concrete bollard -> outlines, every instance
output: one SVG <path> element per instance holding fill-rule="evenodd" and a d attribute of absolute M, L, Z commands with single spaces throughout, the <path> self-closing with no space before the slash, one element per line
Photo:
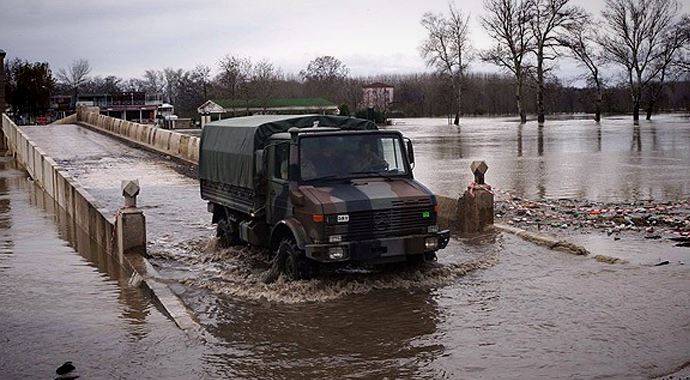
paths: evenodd
<path fill-rule="evenodd" d="M 136 208 L 136 198 L 140 191 L 138 180 L 123 180 L 121 183 L 122 194 L 124 198 L 124 207 L 119 210 L 116 222 L 117 240 L 118 254 L 121 256 L 125 254 L 133 253 L 146 254 L 146 231 L 145 218 L 142 210 Z"/>
<path fill-rule="evenodd" d="M 485 174 L 488 169 L 488 165 L 483 161 L 473 161 L 470 167 L 474 175 L 474 181 L 468 187 L 461 198 L 458 201 L 458 231 L 462 234 L 467 234 L 482 232 L 486 226 L 493 225 L 494 219 L 494 195 L 490 185 L 485 183 Z"/>

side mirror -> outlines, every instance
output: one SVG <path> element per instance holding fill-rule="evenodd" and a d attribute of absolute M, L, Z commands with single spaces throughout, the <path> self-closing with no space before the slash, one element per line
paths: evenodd
<path fill-rule="evenodd" d="M 262 149 L 263 150 L 257 150 L 255 153 L 255 173 L 260 177 L 261 177 L 265 176 L 266 172 L 267 155 L 267 151 Z"/>
<path fill-rule="evenodd" d="M 415 164 L 414 151 L 412 143 L 410 139 L 406 137 L 406 149 L 409 163 L 410 163 L 411 168 L 414 168 Z"/>

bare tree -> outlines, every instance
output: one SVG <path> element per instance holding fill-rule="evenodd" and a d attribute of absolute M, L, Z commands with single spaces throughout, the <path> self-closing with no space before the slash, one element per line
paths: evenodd
<path fill-rule="evenodd" d="M 587 71 L 585 78 L 590 86 L 592 86 L 596 94 L 594 102 L 595 110 L 595 121 L 599 123 L 601 119 L 604 85 L 601 75 L 600 68 L 603 64 L 602 59 L 601 45 L 597 41 L 598 37 L 597 32 L 600 29 L 598 23 L 595 22 L 590 14 L 585 13 L 579 21 L 571 25 L 559 38 L 559 43 L 568 50 L 568 55 L 578 61 Z"/>
<path fill-rule="evenodd" d="M 568 4 L 571 0 L 528 0 L 529 24 L 534 40 L 532 51 L 535 57 L 536 75 L 536 103 L 538 124 L 543 124 L 545 120 L 544 92 L 545 86 L 545 76 L 551 68 L 546 66 L 546 61 L 554 61 L 559 56 L 556 48 L 560 46 L 558 38 L 559 34 L 579 21 L 582 16 L 582 12 L 580 8 Z"/>
<path fill-rule="evenodd" d="M 484 0 L 484 6 L 487 16 L 481 18 L 482 25 L 492 39 L 496 42 L 496 46 L 489 50 L 482 52 L 481 57 L 484 61 L 493 63 L 501 68 L 510 72 L 515 77 L 515 99 L 518 113 L 522 124 L 526 122 L 526 112 L 523 103 L 523 89 L 525 78 L 526 64 L 526 56 L 529 50 L 532 39 L 528 25 L 528 7 L 526 2 L 522 0 Z"/>
<path fill-rule="evenodd" d="M 139 90 L 150 94 L 163 95 L 166 86 L 165 75 L 161 70 L 150 69 L 145 71 L 143 78 L 139 84 Z"/>
<path fill-rule="evenodd" d="M 168 101 L 172 104 L 176 104 L 178 100 L 178 96 L 180 92 L 181 83 L 185 74 L 185 70 L 181 69 L 165 68 L 163 71 L 163 75 L 165 82 L 165 94 Z"/>
<path fill-rule="evenodd" d="M 462 111 L 462 99 L 463 83 L 467 69 L 471 47 L 469 41 L 469 15 L 466 17 L 451 3 L 448 16 L 428 12 L 423 15 L 421 22 L 422 26 L 426 29 L 428 34 L 427 38 L 420 47 L 421 56 L 426 60 L 427 66 L 436 68 L 439 73 L 450 77 L 453 91 L 456 98 L 456 111 L 454 124 L 459 126 L 459 118 Z"/>
<path fill-rule="evenodd" d="M 346 78 L 349 73 L 349 69 L 338 59 L 332 56 L 320 56 L 309 62 L 305 70 L 300 71 L 300 76 L 306 81 L 320 81 L 341 80 Z"/>
<path fill-rule="evenodd" d="M 664 69 L 663 61 L 669 52 L 665 43 L 665 37 L 673 33 L 675 25 L 675 18 L 679 8 L 677 0 L 606 0 L 606 6 L 602 13 L 607 22 L 608 32 L 602 39 L 607 58 L 612 62 L 624 67 L 626 72 L 633 105 L 633 119 L 635 124 L 639 124 L 639 116 L 643 94 L 654 80 L 658 78 Z"/>
<path fill-rule="evenodd" d="M 79 94 L 79 87 L 86 82 L 91 71 L 91 68 L 88 60 L 82 58 L 76 60 L 66 69 L 63 68 L 58 70 L 56 74 L 58 81 L 68 87 L 72 90 L 75 103 Z"/>
<path fill-rule="evenodd" d="M 235 99 L 239 97 L 240 88 L 246 89 L 243 84 L 247 82 L 250 75 L 251 62 L 246 58 L 237 57 L 229 55 L 227 55 L 221 59 L 218 64 L 220 71 L 215 81 L 220 85 L 221 95 L 224 97 L 231 99 Z"/>
<path fill-rule="evenodd" d="M 203 94 L 204 101 L 208 100 L 208 86 L 210 82 L 210 77 L 211 69 L 208 65 L 198 64 L 193 70 L 191 74 L 195 82 L 199 82 L 202 86 Z"/>
<path fill-rule="evenodd" d="M 266 60 L 261 60 L 254 65 L 252 72 L 252 76 L 251 80 L 254 93 L 257 99 L 261 104 L 264 110 L 269 107 L 271 99 L 273 98 L 277 80 L 279 79 L 280 74 L 273 64 Z"/>
<path fill-rule="evenodd" d="M 690 41 L 690 19 L 686 16 L 678 21 L 674 21 L 673 25 L 662 37 L 662 47 L 661 54 L 655 63 L 659 72 L 655 80 L 650 83 L 646 94 L 647 99 L 646 120 L 651 120 L 653 113 L 655 112 L 657 103 L 668 81 L 676 81 L 683 73 L 683 65 L 681 53 L 681 49 L 687 46 Z"/>
<path fill-rule="evenodd" d="M 324 97 L 331 101 L 338 102 L 342 101 L 344 97 L 343 85 L 349 74 L 349 70 L 343 62 L 332 56 L 320 56 L 309 62 L 306 68 L 299 73 L 305 85 L 305 92 L 311 96 L 315 96 Z"/>

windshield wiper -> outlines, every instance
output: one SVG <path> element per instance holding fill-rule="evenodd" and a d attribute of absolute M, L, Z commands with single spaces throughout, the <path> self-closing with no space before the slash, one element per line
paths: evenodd
<path fill-rule="evenodd" d="M 388 179 L 392 179 L 390 178 L 394 176 L 393 174 L 395 173 L 391 173 L 387 171 L 361 171 L 357 172 L 351 172 L 347 175 L 350 176 L 365 175 L 369 177 L 379 176 Z"/>
<path fill-rule="evenodd" d="M 359 171 L 355 172 L 350 172 L 349 171 L 348 176 L 357 175 L 361 175 L 374 174 L 379 175 L 382 173 L 379 171 Z"/>
<path fill-rule="evenodd" d="M 324 176 L 312 178 L 307 180 L 308 181 L 313 181 L 332 180 L 344 180 L 346 179 L 342 176 L 338 175 L 326 175 L 328 176 Z"/>

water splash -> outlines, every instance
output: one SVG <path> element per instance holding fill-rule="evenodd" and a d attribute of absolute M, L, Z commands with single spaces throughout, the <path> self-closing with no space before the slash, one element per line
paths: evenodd
<path fill-rule="evenodd" d="M 271 263 L 265 250 L 249 247 L 219 249 L 215 238 L 208 241 L 195 241 L 186 243 L 187 248 L 195 251 L 196 255 L 189 254 L 182 258 L 186 263 L 195 267 L 195 276 L 180 280 L 184 285 L 207 289 L 217 294 L 253 300 L 264 300 L 272 302 L 287 303 L 323 302 L 350 295 L 365 294 L 376 290 L 442 287 L 450 283 L 454 280 L 476 270 L 490 267 L 496 264 L 497 256 L 495 252 L 489 252 L 462 262 L 449 264 L 429 263 L 419 266 L 402 266 L 388 267 L 378 272 L 364 271 L 352 271 L 345 273 L 326 273 L 318 278 L 304 281 L 288 282 L 282 275 L 272 284 L 264 284 L 263 278 Z"/>

